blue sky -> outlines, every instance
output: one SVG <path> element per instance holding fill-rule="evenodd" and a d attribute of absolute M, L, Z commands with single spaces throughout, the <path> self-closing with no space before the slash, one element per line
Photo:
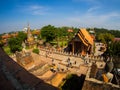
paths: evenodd
<path fill-rule="evenodd" d="M 95 27 L 111 29 L 116 29 L 120 30 L 120 0 L 0 0 L 0 33 L 2 33 L 12 31 L 16 31 L 21 30 L 26 27 L 28 22 L 29 22 L 32 29 L 37 29 L 49 24 L 56 26 L 67 26 L 80 27 L 78 28 L 84 27 L 88 27 L 92 28 Z"/>

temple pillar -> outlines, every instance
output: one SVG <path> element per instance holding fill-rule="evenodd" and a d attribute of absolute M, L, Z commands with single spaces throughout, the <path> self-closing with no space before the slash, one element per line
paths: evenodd
<path fill-rule="evenodd" d="M 74 54 L 74 40 L 72 43 L 72 54 Z"/>
<path fill-rule="evenodd" d="M 84 55 L 84 45 L 82 43 L 81 47 L 82 51 L 81 49 L 81 55 Z"/>

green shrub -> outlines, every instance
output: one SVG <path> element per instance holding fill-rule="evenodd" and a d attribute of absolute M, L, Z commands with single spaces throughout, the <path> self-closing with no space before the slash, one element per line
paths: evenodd
<path fill-rule="evenodd" d="M 13 54 L 10 50 L 9 46 L 4 46 L 3 48 L 5 52 L 9 55 L 12 55 Z"/>
<path fill-rule="evenodd" d="M 32 52 L 38 54 L 39 54 L 39 49 L 37 47 L 35 50 L 34 48 Z"/>

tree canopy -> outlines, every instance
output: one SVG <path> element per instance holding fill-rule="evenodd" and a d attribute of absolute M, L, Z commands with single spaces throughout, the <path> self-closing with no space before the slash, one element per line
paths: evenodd
<path fill-rule="evenodd" d="M 10 38 L 8 42 L 11 52 L 15 53 L 17 51 L 21 51 L 22 49 L 22 44 L 21 46 L 22 42 L 20 39 L 21 38 L 16 37 L 18 38 Z"/>
<path fill-rule="evenodd" d="M 114 42 L 109 44 L 108 49 L 108 51 L 107 51 L 110 55 L 115 56 L 120 56 L 120 41 L 116 41 Z"/>
<path fill-rule="evenodd" d="M 100 34 L 101 33 L 109 33 L 115 36 L 116 37 L 120 37 L 120 31 L 118 30 L 110 30 L 103 28 L 94 28 L 96 35 L 96 36 Z M 90 29 L 89 27 L 88 29 Z"/>
<path fill-rule="evenodd" d="M 22 41 L 25 41 L 27 38 L 27 34 L 23 32 L 19 32 L 17 37 Z"/>
<path fill-rule="evenodd" d="M 107 44 L 112 41 L 114 40 L 114 36 L 112 34 L 108 33 L 100 33 L 97 37 L 99 41 L 103 42 L 101 43 L 106 43 Z"/>
<path fill-rule="evenodd" d="M 26 40 L 27 36 L 27 34 L 23 32 L 19 32 L 17 37 L 15 39 L 14 37 L 9 39 L 8 44 L 10 48 L 11 52 L 15 53 L 17 51 L 21 51 L 22 49 L 22 42 Z"/>
<path fill-rule="evenodd" d="M 107 50 L 104 52 L 103 56 L 106 56 L 104 57 L 108 56 L 113 57 L 116 63 L 116 60 L 117 60 L 118 63 L 119 59 L 118 60 L 116 59 L 114 58 L 119 57 L 120 59 L 120 41 L 116 41 L 111 43 L 110 42 L 107 46 Z"/>
<path fill-rule="evenodd" d="M 42 38 L 45 38 L 47 43 L 48 42 L 49 42 L 53 40 L 54 38 L 55 40 L 56 34 L 56 28 L 54 26 L 48 25 L 49 26 L 44 26 L 41 30 L 41 34 Z"/>
<path fill-rule="evenodd" d="M 45 27 L 41 28 L 41 34 L 42 38 L 46 39 L 46 42 L 49 42 L 54 40 L 54 39 L 58 40 L 59 39 L 63 39 L 61 40 L 66 39 L 66 37 L 70 39 L 74 36 L 74 34 L 80 29 L 76 28 L 70 27 L 63 26 L 65 27 L 55 27 L 50 25 L 46 25 L 48 26 L 43 26 Z M 70 28 L 72 32 L 67 31 L 69 30 Z"/>

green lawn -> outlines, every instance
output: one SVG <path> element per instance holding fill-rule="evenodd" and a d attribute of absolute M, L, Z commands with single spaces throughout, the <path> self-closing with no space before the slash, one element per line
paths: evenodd
<path fill-rule="evenodd" d="M 58 42 L 59 46 L 66 46 L 67 45 L 67 41 L 62 41 L 56 42 L 58 41 L 51 41 L 53 42 L 49 42 L 53 45 L 57 45 Z"/>

